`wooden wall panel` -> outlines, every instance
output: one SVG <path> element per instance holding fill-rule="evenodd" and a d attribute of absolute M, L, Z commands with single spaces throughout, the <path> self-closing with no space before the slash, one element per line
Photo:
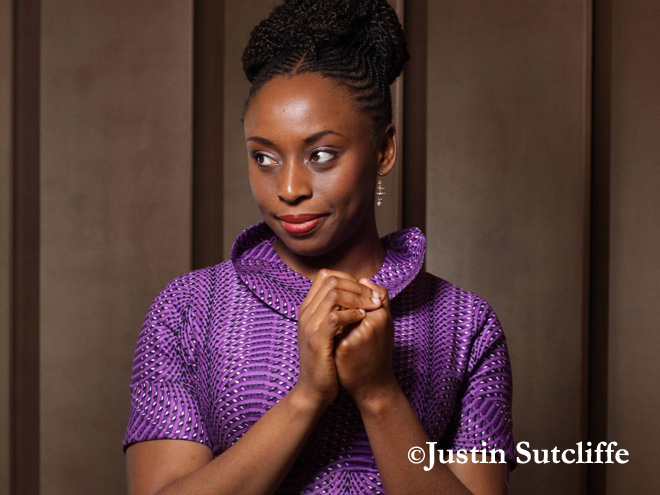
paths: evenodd
<path fill-rule="evenodd" d="M 40 138 L 39 118 L 40 112 L 40 51 L 41 29 L 39 0 L 27 0 L 14 3 L 14 29 L 12 127 L 12 182 L 11 285 L 11 378 L 10 438 L 11 448 L 10 473 L 10 490 L 12 494 L 35 495 L 39 493 L 41 453 L 35 446 L 40 445 L 40 375 L 40 341 L 39 287 L 41 262 L 40 255 L 40 172 L 39 168 Z"/>
<path fill-rule="evenodd" d="M 276 0 L 245 0 L 238 2 L 224 2 L 225 10 L 224 92 L 225 90 L 224 149 L 223 165 L 224 175 L 224 186 L 222 195 L 224 218 L 223 232 L 224 250 L 223 256 L 218 262 L 228 258 L 233 243 L 237 235 L 246 228 L 262 220 L 261 214 L 253 199 L 248 176 L 248 163 L 243 126 L 240 120 L 250 85 L 243 72 L 241 58 L 244 48 L 248 41 L 252 29 L 280 2 Z"/>
<path fill-rule="evenodd" d="M 216 0 L 196 0 L 194 4 L 194 58 L 193 153 L 193 268 L 200 268 L 218 263 L 223 259 L 223 178 L 224 94 L 224 3 Z"/>
<path fill-rule="evenodd" d="M 660 381 L 660 339 L 657 327 L 660 320 L 660 257 L 660 136 L 660 28 L 660 4 L 655 0 L 613 0 L 612 5 L 611 113 L 610 141 L 611 145 L 610 225 L 609 374 L 608 441 L 615 441 L 630 452 L 629 464 L 608 466 L 608 495 L 660 492 L 660 482 L 657 475 L 657 445 L 660 440 L 660 428 L 657 419 L 660 408 L 660 397 L 657 392 Z"/>
<path fill-rule="evenodd" d="M 590 85 L 588 78 L 590 46 L 588 1 L 563 1 L 552 2 L 519 0 L 508 2 L 429 1 L 428 26 L 427 236 L 428 240 L 427 270 L 486 298 L 498 313 L 508 338 L 514 376 L 514 433 L 516 441 L 528 441 L 533 448 L 569 448 L 581 439 L 584 395 L 583 350 L 588 235 L 586 228 L 587 212 Z M 520 467 L 512 479 L 513 493 L 549 493 L 580 494 L 585 474 L 584 466 L 542 466 L 530 464 Z"/>
<path fill-rule="evenodd" d="M 0 0 L 0 493 L 9 493 L 10 435 L 9 425 L 10 417 L 10 340 L 11 318 L 11 248 L 13 236 L 12 217 L 12 176 L 11 172 L 12 160 L 12 96 L 13 62 L 13 3 L 9 0 Z"/>
<path fill-rule="evenodd" d="M 238 232 L 261 219 L 250 192 L 240 112 L 249 88 L 239 61 L 251 30 L 280 0 L 222 1 L 224 40 L 221 59 L 224 114 L 219 133 L 213 134 L 215 111 L 195 143 L 193 110 L 216 99 L 210 84 L 219 71 L 209 74 L 193 108 L 193 4 L 189 2 L 0 1 L 0 438 L 0 493 L 9 493 L 11 412 L 23 427 L 32 423 L 16 415 L 17 405 L 11 402 L 11 330 L 41 327 L 31 348 L 22 349 L 38 363 L 40 385 L 21 368 L 30 385 L 21 398 L 41 387 L 30 413 L 41 413 L 38 454 L 16 433 L 21 462 L 39 457 L 34 476 L 13 487 L 20 493 L 53 493 L 125 493 L 124 464 L 121 443 L 128 417 L 130 367 L 138 330 L 151 300 L 171 277 L 192 270 L 194 242 L 202 265 L 225 259 Z M 423 79 L 423 95 L 408 90 L 408 100 L 425 107 L 423 122 L 408 114 L 407 129 L 422 129 L 423 136 L 408 135 L 405 143 L 428 143 L 407 157 L 426 157 L 412 175 L 424 190 L 418 195 L 410 183 L 403 204 L 390 193 L 378 223 L 381 234 L 399 227 L 401 219 L 421 219 L 428 238 L 427 270 L 486 297 L 503 321 L 514 369 L 514 431 L 517 441 L 529 441 L 534 448 L 569 448 L 586 437 L 586 356 L 587 277 L 589 236 L 588 219 L 604 222 L 610 234 L 602 262 L 590 267 L 607 271 L 590 279 L 608 284 L 597 293 L 605 296 L 607 338 L 604 359 L 607 438 L 630 450 L 630 464 L 607 467 L 607 494 L 654 493 L 660 488 L 653 475 L 653 447 L 660 435 L 656 421 L 659 341 L 654 325 L 658 322 L 660 225 L 657 189 L 660 182 L 660 120 L 659 7 L 654 0 L 605 0 L 596 7 L 611 10 L 604 41 L 606 64 L 594 84 L 607 94 L 594 103 L 602 118 L 594 156 L 610 160 L 595 183 L 603 203 L 589 202 L 591 0 L 476 2 L 410 0 L 405 11 L 414 14 L 415 40 L 425 59 L 409 80 Z M 586 490 L 585 466 L 521 465 L 512 477 L 512 493 L 606 493 Z M 12 166 L 39 163 L 29 185 L 41 184 L 38 194 L 19 197 L 22 213 L 17 216 L 12 199 Z M 220 181 L 212 169 L 193 192 L 193 145 L 208 167 L 221 158 L 224 184 L 215 194 L 207 180 Z M 42 42 L 19 51 L 13 43 L 16 4 L 28 29 L 21 40 Z M 14 87 L 16 56 L 22 67 L 42 73 L 22 89 Z M 193 194 L 203 195 L 205 229 L 193 232 Z M 33 253 L 11 251 L 18 237 L 27 242 L 36 231 L 38 239 Z M 213 203 L 220 205 L 222 236 L 215 229 Z M 18 278 L 22 298 L 17 305 L 15 267 L 28 274 Z M 221 134 L 223 148 L 208 141 Z M 401 14 L 404 0 L 391 1 Z M 587 210 L 602 203 L 608 212 Z M 400 194 L 400 182 L 387 188 Z"/>
<path fill-rule="evenodd" d="M 383 203 L 380 207 L 376 206 L 376 215 L 377 227 L 380 237 L 388 233 L 402 228 L 403 214 L 403 168 L 404 147 L 403 104 L 404 82 L 404 75 L 402 74 L 391 87 L 393 122 L 397 132 L 397 146 L 398 156 L 394 167 L 390 173 L 382 179 L 385 190 L 385 195 L 383 199 Z M 404 0 L 389 0 L 389 4 L 395 9 L 403 25 L 404 21 Z"/>
<path fill-rule="evenodd" d="M 125 493 L 122 439 L 128 419 L 131 363 L 138 333 L 149 303 L 170 278 L 191 270 L 192 48 L 192 3 L 176 1 L 159 2 L 42 0 L 41 227 L 41 457 L 41 494 L 50 495 L 77 493 L 113 494 Z"/>
<path fill-rule="evenodd" d="M 402 227 L 416 226 L 426 233 L 426 207 L 427 181 L 426 177 L 427 147 L 427 119 L 428 107 L 427 100 L 428 70 L 427 55 L 429 22 L 428 17 L 428 0 L 415 0 L 415 2 L 408 1 L 405 5 L 404 32 L 411 57 L 404 70 L 403 107 L 403 120 L 405 148 L 401 156 L 403 161 L 402 172 Z"/>

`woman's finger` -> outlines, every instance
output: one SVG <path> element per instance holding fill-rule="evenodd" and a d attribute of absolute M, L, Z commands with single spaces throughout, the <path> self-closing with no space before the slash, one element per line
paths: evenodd
<path fill-rule="evenodd" d="M 334 332 L 328 334 L 336 335 L 346 326 L 361 321 L 366 315 L 366 311 L 362 309 L 348 309 L 344 310 L 335 310 L 330 313 L 328 317 L 330 326 L 334 328 Z"/>
<path fill-rule="evenodd" d="M 320 301 L 319 305 L 313 313 L 310 312 L 307 326 L 323 340 L 330 339 L 336 334 L 338 328 L 362 319 L 363 316 L 360 310 L 369 310 L 374 310 L 381 305 L 380 301 L 377 303 L 373 300 L 369 298 L 363 298 L 353 293 L 332 289 L 324 299 Z"/>
<path fill-rule="evenodd" d="M 319 310 L 320 304 L 330 296 L 332 297 L 332 291 L 343 292 L 350 296 L 340 295 L 343 302 L 349 301 L 349 304 L 338 303 L 336 307 L 343 308 L 358 308 L 362 307 L 370 310 L 375 309 L 380 306 L 380 295 L 365 285 L 359 283 L 354 279 L 339 274 L 347 275 L 342 272 L 335 272 L 332 274 L 325 276 L 321 285 L 315 292 L 308 303 L 308 309 L 312 314 Z M 350 294 L 354 295 L 352 300 Z M 328 311 L 333 307 L 325 309 Z"/>
<path fill-rule="evenodd" d="M 331 277 L 340 278 L 345 279 L 343 278 L 353 279 L 356 283 L 357 281 L 348 274 L 344 272 L 322 268 L 317 274 L 303 303 L 299 309 L 299 315 L 305 312 L 309 312 L 314 313 L 319 302 L 314 300 L 318 292 Z"/>
<path fill-rule="evenodd" d="M 388 292 L 386 288 L 378 285 L 365 278 L 361 278 L 359 282 L 369 287 L 378 294 L 382 302 L 383 306 L 389 309 L 390 305 Z"/>
<path fill-rule="evenodd" d="M 333 310 L 340 309 L 363 309 L 371 311 L 381 307 L 381 301 L 379 296 L 374 295 L 372 290 L 368 289 L 359 293 L 352 292 L 341 288 L 342 282 L 337 283 L 319 291 L 316 296 L 315 300 L 312 304 L 318 304 L 313 312 L 322 318 Z"/>

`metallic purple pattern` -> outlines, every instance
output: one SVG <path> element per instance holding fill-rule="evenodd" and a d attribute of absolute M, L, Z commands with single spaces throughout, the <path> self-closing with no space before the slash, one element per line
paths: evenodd
<path fill-rule="evenodd" d="M 276 236 L 263 221 L 244 230 L 235 240 L 229 260 L 173 278 L 153 300 L 137 339 L 130 384 L 130 414 L 123 442 L 124 452 L 131 443 L 153 439 L 184 439 L 208 445 L 217 457 L 238 440 L 265 412 L 289 392 L 297 381 L 299 366 L 296 336 L 297 312 L 313 282 L 283 263 L 272 246 Z M 512 383 L 510 363 L 504 334 L 494 311 L 485 300 L 421 269 L 427 243 L 422 232 L 415 227 L 394 232 L 380 239 L 387 253 L 383 265 L 370 280 L 388 289 L 395 328 L 393 365 L 396 377 L 431 440 L 438 442 L 437 449 L 503 449 L 512 468 L 516 465 L 511 413 Z M 332 494 L 383 493 L 380 478 L 357 407 L 347 393 L 341 392 L 322 417 L 278 493 Z"/>

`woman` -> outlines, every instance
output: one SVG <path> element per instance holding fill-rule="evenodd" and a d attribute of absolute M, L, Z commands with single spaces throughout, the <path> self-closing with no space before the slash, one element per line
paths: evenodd
<path fill-rule="evenodd" d="M 463 464 L 411 463 L 408 450 L 437 442 L 436 450 L 502 449 L 508 463 L 515 467 L 511 422 L 511 375 L 505 339 L 494 312 L 482 298 L 421 270 L 426 239 L 418 228 L 403 229 L 379 239 L 375 219 L 376 192 L 382 192 L 378 178 L 392 171 L 397 155 L 389 89 L 408 57 L 399 20 L 385 0 L 289 1 L 278 7 L 253 31 L 243 56 L 245 73 L 252 84 L 243 119 L 251 188 L 264 220 L 243 231 L 234 242 L 229 260 L 176 277 L 161 291 L 152 304 L 138 338 L 131 383 L 131 411 L 124 443 L 131 494 L 387 493 L 444 494 L 505 493 L 509 467 L 506 463 L 480 463 L 481 456 Z"/>

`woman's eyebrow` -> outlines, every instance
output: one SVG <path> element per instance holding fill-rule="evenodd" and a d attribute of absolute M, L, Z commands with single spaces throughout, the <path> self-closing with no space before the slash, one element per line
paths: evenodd
<path fill-rule="evenodd" d="M 325 136 L 326 135 L 331 134 L 336 135 L 342 137 L 346 137 L 343 135 L 335 131 L 329 130 L 324 130 L 313 134 L 305 138 L 304 140 L 306 144 L 310 144 Z M 251 136 L 246 139 L 246 141 L 253 141 L 257 142 L 266 146 L 276 146 L 271 141 L 265 138 L 257 136 Z"/>
<path fill-rule="evenodd" d="M 269 140 L 265 138 L 256 136 L 251 136 L 246 139 L 246 143 L 248 141 L 254 141 L 264 145 L 274 147 L 274 144 Z"/>
<path fill-rule="evenodd" d="M 305 138 L 305 142 L 306 144 L 310 144 L 323 137 L 329 134 L 333 134 L 342 137 L 346 137 L 341 134 L 337 132 L 330 130 L 324 130 L 311 135 Z"/>

